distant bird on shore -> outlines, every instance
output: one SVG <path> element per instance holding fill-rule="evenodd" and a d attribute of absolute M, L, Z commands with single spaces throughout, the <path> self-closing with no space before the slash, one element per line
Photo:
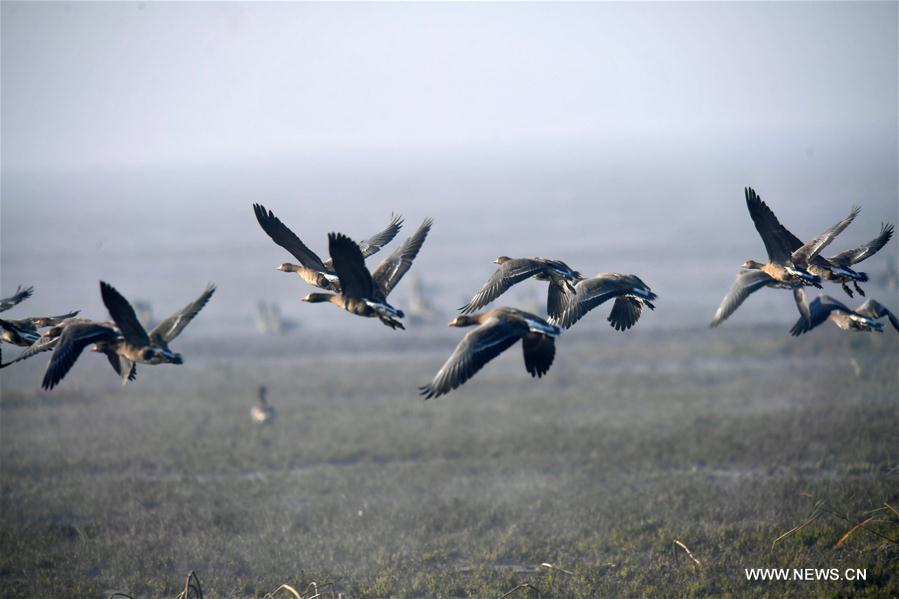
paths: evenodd
<path fill-rule="evenodd" d="M 839 329 L 870 332 L 883 332 L 884 324 L 878 321 L 886 316 L 895 329 L 899 332 L 899 320 L 893 313 L 880 303 L 872 299 L 865 301 L 859 308 L 852 310 L 841 302 L 827 295 L 822 294 L 811 302 L 809 306 L 810 319 L 799 318 L 790 331 L 791 335 L 796 336 L 804 334 L 828 320 L 832 321 Z"/>
<path fill-rule="evenodd" d="M 30 286 L 24 290 L 19 284 L 15 293 L 11 296 L 0 299 L 0 312 L 6 311 L 30 297 L 33 293 L 33 286 Z"/>
<path fill-rule="evenodd" d="M 548 281 L 547 314 L 551 317 L 559 317 L 567 302 L 569 294 L 574 292 L 574 285 L 582 279 L 581 274 L 561 261 L 539 257 L 531 258 L 510 258 L 506 256 L 500 256 L 494 262 L 500 266 L 466 305 L 459 308 L 460 313 L 467 314 L 486 306 L 516 284 L 531 278 L 542 281 Z"/>
<path fill-rule="evenodd" d="M 418 230 L 377 267 L 372 274 L 364 264 L 364 257 L 359 246 L 346 236 L 340 233 L 329 233 L 329 249 L 339 281 L 341 292 L 333 294 L 327 293 L 311 293 L 304 297 L 303 301 L 314 303 L 329 302 L 351 313 L 365 317 L 378 317 L 387 327 L 405 329 L 400 319 L 404 317 L 404 313 L 389 304 L 386 298 L 410 268 L 429 232 L 433 221 L 429 218 L 422 223 Z"/>
<path fill-rule="evenodd" d="M 465 383 L 487 363 L 521 339 L 526 370 L 534 377 L 542 377 L 551 367 L 555 354 L 555 338 L 562 334 L 562 329 L 533 314 L 513 308 L 503 307 L 479 314 L 458 316 L 447 326 L 458 327 L 478 326 L 463 337 L 452 354 L 438 371 L 430 384 L 420 387 L 420 393 L 427 399 L 443 395 Z"/>
<path fill-rule="evenodd" d="M 568 329 L 589 312 L 610 299 L 615 299 L 612 309 L 607 319 L 615 330 L 623 331 L 632 327 L 640 317 L 644 306 L 654 311 L 654 302 L 658 296 L 637 276 L 632 274 L 612 273 L 600 273 L 598 275 L 580 280 L 574 287 L 574 292 L 558 317 L 548 319 L 552 323 Z"/>
<path fill-rule="evenodd" d="M 276 415 L 276 411 L 274 407 L 270 405 L 267 399 L 267 389 L 265 385 L 260 385 L 258 389 L 258 404 L 253 406 L 250 411 L 251 417 L 253 421 L 259 424 L 268 424 L 272 422 Z"/>
<path fill-rule="evenodd" d="M 331 258 L 324 261 L 301 241 L 299 237 L 269 210 L 260 204 L 253 204 L 254 212 L 260 226 L 276 244 L 290 252 L 300 263 L 299 265 L 286 262 L 279 265 L 277 269 L 284 272 L 295 272 L 308 283 L 319 288 L 336 292 L 340 291 L 339 281 Z M 392 215 L 388 226 L 382 231 L 358 244 L 364 258 L 376 253 L 396 236 L 403 224 L 402 216 Z"/>
<path fill-rule="evenodd" d="M 725 320 L 754 292 L 764 287 L 794 289 L 794 299 L 803 317 L 808 319 L 805 304 L 801 301 L 798 291 L 805 286 L 821 287 L 821 278 L 808 272 L 807 268 L 821 250 L 851 223 L 859 212 L 859 207 L 853 207 L 848 216 L 816 237 L 797 248 L 793 247 L 786 230 L 780 223 L 772 211 L 760 198 L 752 188 L 746 188 L 744 192 L 748 210 L 768 253 L 768 263 L 760 263 L 754 260 L 746 260 L 741 267 L 745 270 L 738 275 L 736 281 L 721 303 L 710 326 L 715 327 Z"/>

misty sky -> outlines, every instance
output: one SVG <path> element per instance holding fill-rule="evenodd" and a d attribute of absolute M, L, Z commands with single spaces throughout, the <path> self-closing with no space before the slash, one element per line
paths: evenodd
<path fill-rule="evenodd" d="M 719 146 L 736 138 L 749 145 L 799 139 L 810 148 L 837 138 L 850 145 L 869 139 L 892 140 L 896 134 L 896 84 L 896 49 L 896 3 L 495 4 L 41 3 L 2 2 L 2 140 L 4 170 L 267 160 L 325 152 L 451 148 L 488 144 L 506 145 L 651 143 Z"/>

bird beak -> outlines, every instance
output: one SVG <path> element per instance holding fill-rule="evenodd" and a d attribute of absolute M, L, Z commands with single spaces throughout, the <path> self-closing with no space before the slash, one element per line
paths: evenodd
<path fill-rule="evenodd" d="M 499 260 L 497 259 L 496 259 L 492 262 L 495 264 L 499 264 Z"/>

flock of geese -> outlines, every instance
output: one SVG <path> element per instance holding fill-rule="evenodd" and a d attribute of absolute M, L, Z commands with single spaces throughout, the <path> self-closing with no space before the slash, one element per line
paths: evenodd
<path fill-rule="evenodd" d="M 465 383 L 490 361 L 521 340 L 525 368 L 532 377 L 543 377 L 554 362 L 556 339 L 595 308 L 613 299 L 607 320 L 616 331 L 626 331 L 637 323 L 645 307 L 654 311 L 657 295 L 636 274 L 602 273 L 587 278 L 559 259 L 498 257 L 497 269 L 448 325 L 452 327 L 472 327 L 432 379 L 418 390 L 426 399 L 441 396 Z M 883 224 L 879 235 L 862 246 L 825 258 L 818 254 L 858 216 L 859 208 L 854 206 L 847 217 L 805 243 L 783 226 L 772 211 L 750 187 L 744 193 L 749 213 L 767 251 L 768 262 L 746 261 L 710 325 L 719 326 L 753 293 L 765 287 L 792 290 L 800 315 L 790 334 L 802 335 L 829 319 L 844 330 L 883 332 L 883 317 L 899 332 L 899 319 L 881 304 L 871 298 L 854 310 L 824 293 L 808 304 L 804 287 L 822 288 L 822 282 L 838 283 L 849 297 L 866 294 L 859 285 L 869 278 L 851 267 L 877 253 L 893 236 L 893 224 Z M 1 369 L 37 354 L 53 351 L 41 384 L 48 391 L 60 383 L 86 348 L 104 354 L 124 385 L 137 376 L 137 364 L 181 364 L 184 358 L 168 346 L 211 299 L 216 287 L 210 284 L 198 298 L 147 331 L 138 319 L 131 304 L 111 285 L 101 280 L 100 293 L 112 321 L 95 321 L 78 317 L 78 311 L 56 316 L 0 320 L 0 341 L 27 348 L 11 362 L 0 364 Z M 389 303 L 387 298 L 410 268 L 433 226 L 432 218 L 425 219 L 415 232 L 372 271 L 364 261 L 390 243 L 402 229 L 404 219 L 393 215 L 386 228 L 365 241 L 357 242 L 340 232 L 327 235 L 329 259 L 323 261 L 287 226 L 262 204 L 253 204 L 254 216 L 264 232 L 298 261 L 279 264 L 276 270 L 297 274 L 303 281 L 320 290 L 306 295 L 303 302 L 328 303 L 357 316 L 376 319 L 392 329 L 403 329 L 404 312 Z M 548 282 L 546 318 L 512 307 L 499 307 L 478 313 L 515 285 L 529 279 Z M 265 386 L 259 389 L 260 404 L 252 411 L 253 419 L 262 424 L 274 418 L 274 409 L 267 403 Z M 0 313 L 31 297 L 33 288 L 18 288 L 15 294 L 0 301 Z"/>

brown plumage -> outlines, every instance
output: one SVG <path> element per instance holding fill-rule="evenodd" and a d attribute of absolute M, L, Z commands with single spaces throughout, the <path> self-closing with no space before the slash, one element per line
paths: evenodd
<path fill-rule="evenodd" d="M 607 321 L 617 330 L 627 330 L 637 322 L 644 306 L 654 310 L 653 302 L 658 296 L 637 276 L 632 274 L 612 273 L 601 273 L 595 276 L 580 280 L 574 287 L 574 292 L 558 317 L 549 321 L 568 329 L 589 312 L 610 299 L 616 299 Z"/>
<path fill-rule="evenodd" d="M 512 308 L 504 307 L 473 315 L 462 315 L 450 322 L 449 326 L 459 327 L 478 326 L 466 334 L 448 359 L 435 375 L 431 383 L 420 388 L 421 394 L 427 399 L 445 394 L 466 382 L 487 363 L 521 339 L 526 370 L 534 377 L 542 377 L 551 367 L 555 353 L 555 338 L 562 334 L 562 329 L 533 314 Z"/>
<path fill-rule="evenodd" d="M 395 329 L 404 327 L 400 320 L 405 314 L 389 304 L 386 298 L 409 269 L 422 246 L 432 225 L 432 219 L 426 219 L 415 233 L 400 246 L 371 273 L 366 267 L 360 247 L 345 235 L 338 233 L 329 233 L 329 249 L 339 281 L 340 293 L 311 293 L 304 297 L 303 301 L 314 303 L 330 302 L 342 309 L 359 316 L 379 318 L 385 325 Z"/>
<path fill-rule="evenodd" d="M 301 241 L 298 236 L 270 211 L 260 204 L 254 204 L 254 212 L 257 220 L 261 227 L 275 243 L 290 252 L 300 263 L 299 265 L 286 262 L 276 268 L 284 272 L 295 272 L 308 283 L 319 288 L 332 291 L 340 291 L 339 281 L 331 259 L 324 261 Z M 394 238 L 402 227 L 403 221 L 401 216 L 392 215 L 391 220 L 385 229 L 359 244 L 363 257 L 367 257 L 376 253 Z"/>
<path fill-rule="evenodd" d="M 547 302 L 547 314 L 551 317 L 559 317 L 576 283 L 582 279 L 581 274 L 561 261 L 539 257 L 531 258 L 510 258 L 506 256 L 501 256 L 494 261 L 500 266 L 467 304 L 458 310 L 464 314 L 470 313 L 487 305 L 504 293 L 514 285 L 530 278 L 549 282 Z"/>

